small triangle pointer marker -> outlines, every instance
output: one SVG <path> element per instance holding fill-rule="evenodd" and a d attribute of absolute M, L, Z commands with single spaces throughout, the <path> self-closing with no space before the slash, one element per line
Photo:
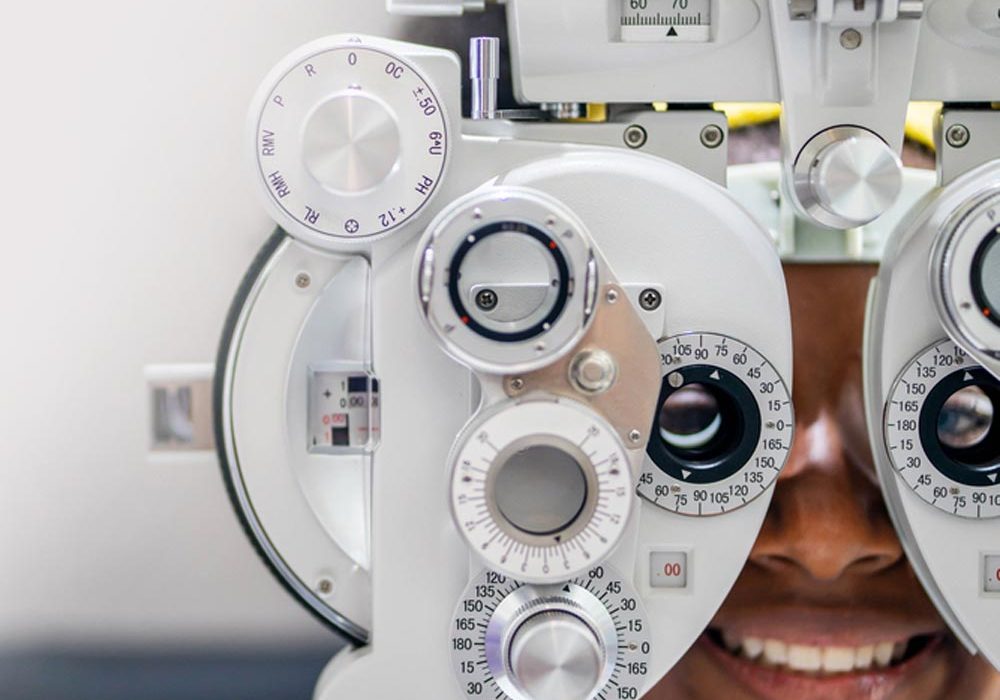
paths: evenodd
<path fill-rule="evenodd" d="M 988 479 L 989 478 L 991 482 L 995 483 L 997 479 L 997 474 L 992 474 L 988 475 Z"/>
<path fill-rule="evenodd" d="M 678 36 L 678 33 L 674 27 L 671 27 L 667 34 L 668 37 L 674 37 Z"/>
<path fill-rule="evenodd" d="M 682 475 L 685 480 L 687 480 L 690 476 L 692 472 L 687 470 L 682 470 Z"/>
<path fill-rule="evenodd" d="M 965 382 L 971 381 L 975 378 L 973 376 L 970 372 L 966 372 L 964 376 L 963 377 L 963 381 L 967 381 Z"/>
<path fill-rule="evenodd" d="M 716 371 L 714 371 L 710 374 L 710 378 L 716 380 L 720 380 L 721 378 L 719 373 L 716 369 Z"/>

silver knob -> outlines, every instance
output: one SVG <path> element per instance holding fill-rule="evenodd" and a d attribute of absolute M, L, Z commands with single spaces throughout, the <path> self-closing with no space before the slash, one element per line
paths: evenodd
<path fill-rule="evenodd" d="M 366 95 L 340 94 L 329 99 L 314 110 L 306 122 L 303 137 L 303 157 L 306 168 L 315 180 L 334 193 L 351 194 L 368 190 L 382 182 L 394 168 L 400 156 L 400 133 L 394 117 L 380 101 Z"/>
<path fill-rule="evenodd" d="M 617 378 L 617 365 L 613 357 L 604 350 L 596 349 L 582 351 L 573 358 L 570 365 L 570 380 L 577 389 L 586 394 L 596 395 L 605 392 L 613 386 Z"/>
<path fill-rule="evenodd" d="M 894 204 L 902 188 L 902 164 L 896 153 L 880 138 L 872 132 L 858 127 L 837 127 L 820 133 L 804 147 L 795 164 L 795 192 L 806 214 L 822 225 L 833 228 L 851 228 L 861 226 L 875 220 Z"/>
<path fill-rule="evenodd" d="M 510 664 L 513 681 L 526 696 L 535 700 L 589 700 L 599 688 L 607 654 L 591 628 L 578 617 L 568 612 L 541 612 L 526 620 L 514 634 L 510 648 Z"/>
<path fill-rule="evenodd" d="M 496 118 L 497 114 L 499 73 L 500 69 L 500 42 L 498 38 L 492 37 L 477 37 L 470 40 L 470 76 L 472 91 L 472 97 L 471 118 L 477 120 Z"/>

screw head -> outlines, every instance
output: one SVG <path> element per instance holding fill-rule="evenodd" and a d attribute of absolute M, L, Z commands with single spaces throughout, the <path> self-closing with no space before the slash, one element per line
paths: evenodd
<path fill-rule="evenodd" d="M 946 140 L 949 146 L 956 148 L 962 148 L 969 143 L 971 136 L 969 129 L 965 126 L 961 124 L 955 124 L 948 129 L 946 135 Z"/>
<path fill-rule="evenodd" d="M 684 383 L 684 379 L 683 375 L 679 372 L 672 372 L 668 377 L 668 384 L 673 388 L 677 388 L 681 387 Z"/>
<path fill-rule="evenodd" d="M 706 147 L 712 149 L 718 148 L 724 141 L 725 135 L 723 131 L 718 125 L 710 124 L 702 129 L 700 136 L 701 143 Z"/>
<path fill-rule="evenodd" d="M 326 595 L 330 594 L 333 590 L 334 586 L 332 581 L 328 579 L 323 579 L 317 584 L 317 589 L 321 594 Z"/>
<path fill-rule="evenodd" d="M 653 311 L 659 308 L 662 302 L 662 295 L 657 289 L 649 288 L 642 291 L 639 296 L 640 307 L 644 310 L 649 311 Z"/>
<path fill-rule="evenodd" d="M 634 149 L 642 148 L 646 144 L 648 137 L 646 130 L 642 127 L 638 125 L 629 125 L 624 132 L 624 141 L 627 146 Z"/>
<path fill-rule="evenodd" d="M 519 377 L 515 377 L 509 381 L 509 386 L 512 392 L 520 392 L 524 390 L 525 386 L 525 381 Z"/>
<path fill-rule="evenodd" d="M 614 289 L 609 289 L 606 294 L 606 299 L 609 304 L 615 304 L 618 300 L 619 296 L 617 291 Z"/>
<path fill-rule="evenodd" d="M 642 435 L 640 431 L 636 429 L 630 430 L 629 436 L 628 436 L 631 442 L 636 443 L 640 442 Z"/>
<path fill-rule="evenodd" d="M 841 33 L 840 38 L 840 43 L 843 48 L 847 50 L 854 50 L 860 47 L 863 41 L 863 35 L 857 30 L 852 28 L 848 28 Z"/>
<path fill-rule="evenodd" d="M 295 280 L 295 285 L 301 289 L 305 289 L 309 287 L 311 283 L 311 276 L 305 272 L 301 272 L 296 275 Z"/>
<path fill-rule="evenodd" d="M 490 311 L 496 308 L 498 301 L 498 295 L 491 289 L 482 289 L 475 295 L 475 303 L 482 311 Z"/>

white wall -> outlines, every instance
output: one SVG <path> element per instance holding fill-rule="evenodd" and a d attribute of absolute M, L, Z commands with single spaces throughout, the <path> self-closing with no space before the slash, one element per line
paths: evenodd
<path fill-rule="evenodd" d="M 142 370 L 148 363 L 212 361 L 225 313 L 245 268 L 273 227 L 253 196 L 241 151 L 245 111 L 256 84 L 282 55 L 309 39 L 340 31 L 393 34 L 381 0 L 56 0 L 7 6 L 0 28 L 0 201 L 4 223 L 0 271 L 0 645 L 160 643 L 300 643 L 329 640 L 327 633 L 280 588 L 256 557 L 231 511 L 215 458 L 187 464 L 155 465 L 147 462 L 147 399 Z"/>

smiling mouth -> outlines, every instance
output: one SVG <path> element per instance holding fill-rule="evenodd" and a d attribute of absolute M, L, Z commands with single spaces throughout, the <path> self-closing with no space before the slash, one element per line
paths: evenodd
<path fill-rule="evenodd" d="M 812 677 L 819 677 L 876 672 L 884 672 L 903 665 L 933 647 L 942 638 L 941 634 L 917 635 L 904 640 L 890 640 L 858 646 L 819 646 L 787 642 L 782 640 L 753 637 L 741 637 L 711 627 L 705 634 L 709 641 L 729 655 L 748 663 L 772 670 Z"/>

